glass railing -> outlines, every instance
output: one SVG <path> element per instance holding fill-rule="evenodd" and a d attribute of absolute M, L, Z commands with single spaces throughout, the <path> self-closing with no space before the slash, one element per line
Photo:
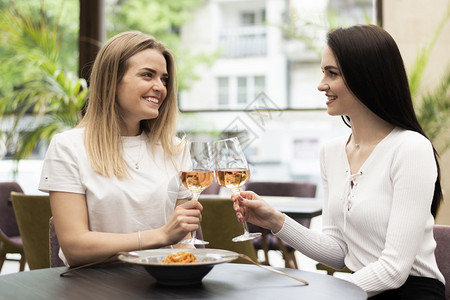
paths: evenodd
<path fill-rule="evenodd" d="M 223 57 L 230 58 L 254 56 L 263 56 L 267 55 L 267 30 L 265 26 L 247 26 L 245 27 L 225 28 L 221 30 L 220 37 L 220 46 L 223 50 Z"/>

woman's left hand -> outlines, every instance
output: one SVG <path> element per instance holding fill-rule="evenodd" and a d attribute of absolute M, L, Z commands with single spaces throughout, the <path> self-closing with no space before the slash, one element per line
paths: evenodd
<path fill-rule="evenodd" d="M 237 219 L 241 222 L 245 220 L 253 224 L 270 230 L 274 232 L 278 232 L 281 228 L 284 222 L 284 215 L 280 212 L 276 210 L 255 193 L 251 191 L 241 191 L 239 195 L 232 195 L 231 199 L 233 200 L 233 207 L 236 212 Z"/>

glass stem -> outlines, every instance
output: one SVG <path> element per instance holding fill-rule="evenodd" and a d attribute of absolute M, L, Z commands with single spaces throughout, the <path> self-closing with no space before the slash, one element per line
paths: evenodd
<path fill-rule="evenodd" d="M 200 193 L 198 192 L 192 192 L 193 196 L 192 200 L 194 201 L 198 201 L 198 199 L 200 195 Z M 196 236 L 196 232 L 198 231 L 193 231 L 191 232 L 192 244 L 195 244 Z"/>
<path fill-rule="evenodd" d="M 248 236 L 249 234 L 248 224 L 247 223 L 244 216 L 243 217 L 243 222 L 242 222 L 244 230 L 244 235 Z M 239 196 L 240 194 L 240 189 L 236 189 L 238 190 L 232 190 L 232 193 L 235 195 Z"/>
<path fill-rule="evenodd" d="M 244 233 L 245 235 L 249 235 L 249 232 L 248 225 L 245 219 L 244 219 L 243 223 Z"/>

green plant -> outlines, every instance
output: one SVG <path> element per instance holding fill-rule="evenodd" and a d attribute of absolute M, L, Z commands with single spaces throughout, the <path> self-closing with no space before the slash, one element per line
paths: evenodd
<path fill-rule="evenodd" d="M 138 30 L 151 35 L 157 39 L 162 41 L 173 51 L 176 58 L 178 57 L 177 70 L 179 90 L 184 90 L 188 89 L 192 83 L 200 78 L 197 68 L 201 65 L 211 66 L 220 53 L 217 51 L 195 53 L 185 46 L 180 37 L 180 33 L 182 25 L 191 20 L 195 16 L 194 11 L 202 4 L 203 0 L 172 0 L 168 1 L 152 0 L 129 0 L 125 1 L 121 0 L 111 0 L 106 4 L 108 28 L 108 37 L 127 30 Z"/>
<path fill-rule="evenodd" d="M 71 73 L 60 69 L 58 62 L 59 53 L 62 42 L 63 32 L 59 26 L 58 19 L 51 23 L 42 8 L 39 12 L 39 17 L 36 21 L 33 11 L 19 12 L 12 0 L 11 7 L 3 13 L 0 19 L 1 40 L 3 47 L 3 52 L 0 58 L 0 63 L 5 82 L 11 82 L 10 86 L 2 86 L 2 94 L 0 100 L 0 113 L 3 122 L 7 122 L 7 125 L 3 124 L 2 139 L 6 144 L 14 159 L 20 160 L 29 156 L 40 141 L 47 142 L 51 139 L 53 135 L 68 128 L 74 127 L 78 122 L 78 117 L 87 97 L 88 90 L 85 80 L 79 78 Z M 30 121 L 26 121 L 28 115 L 31 115 Z"/>
<path fill-rule="evenodd" d="M 433 91 L 420 93 L 420 87 L 425 69 L 429 61 L 430 56 L 438 38 L 441 34 L 444 27 L 450 20 L 450 4 L 446 13 L 439 23 L 431 39 L 426 46 L 421 49 L 417 54 L 415 62 L 410 71 L 409 76 L 409 82 L 412 96 L 415 103 L 417 117 L 426 134 L 433 142 L 438 152 L 443 153 L 450 148 L 450 67 L 443 76 L 439 84 Z"/>
<path fill-rule="evenodd" d="M 417 116 L 420 123 L 428 136 L 433 142 L 439 153 L 443 153 L 450 148 L 450 69 L 443 78 L 439 86 L 434 91 L 424 94 L 421 98 L 420 104 L 417 107 Z"/>
<path fill-rule="evenodd" d="M 43 0 L 36 2 L 25 0 L 0 0 L 0 29 L 2 33 L 0 37 L 0 71 L 2 78 L 0 85 L 0 154 L 7 152 L 13 159 L 20 160 L 28 157 L 39 144 L 45 145 L 56 133 L 75 126 L 78 122 L 80 112 L 87 98 L 88 90 L 86 81 L 73 74 L 76 57 L 76 42 L 78 30 L 78 19 L 74 19 L 73 14 L 67 14 L 67 9 L 76 10 L 79 0 L 69 0 L 62 2 L 58 0 Z M 190 10 L 195 9 L 202 0 L 144 1 L 125 1 L 117 0 L 107 2 L 107 8 L 114 8 L 108 14 L 108 37 L 120 31 L 135 29 L 149 33 L 168 44 L 174 51 L 176 55 L 182 53 L 183 60 L 179 65 L 180 89 L 187 88 L 192 80 L 199 76 L 193 71 L 198 63 L 210 64 L 216 54 L 191 54 L 182 47 L 177 29 L 190 18 Z"/>

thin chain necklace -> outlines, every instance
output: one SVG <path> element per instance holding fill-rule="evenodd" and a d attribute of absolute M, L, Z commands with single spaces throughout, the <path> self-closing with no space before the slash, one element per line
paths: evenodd
<path fill-rule="evenodd" d="M 139 138 L 139 150 L 136 162 L 127 152 L 124 151 L 126 156 L 132 161 L 134 165 L 136 170 L 138 170 L 140 169 L 140 165 L 139 165 L 141 158 L 141 151 L 143 142 L 142 135 L 142 133 Z"/>

